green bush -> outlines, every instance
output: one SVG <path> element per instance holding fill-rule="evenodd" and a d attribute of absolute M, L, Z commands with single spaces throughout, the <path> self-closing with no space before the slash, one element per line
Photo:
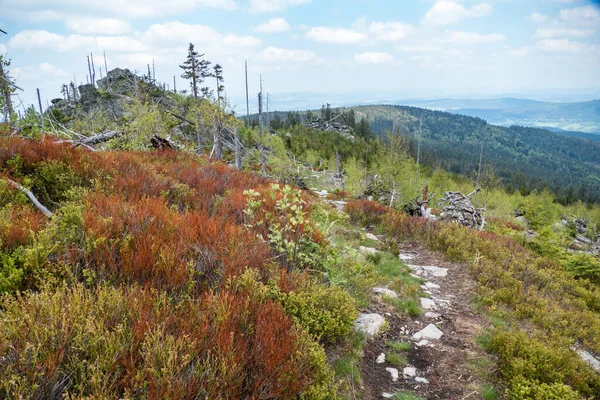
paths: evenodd
<path fill-rule="evenodd" d="M 579 400 L 583 398 L 579 395 L 568 386 L 561 383 L 556 383 L 548 384 L 524 379 L 520 379 L 512 383 L 507 390 L 507 395 L 510 399 L 517 400 Z"/>
<path fill-rule="evenodd" d="M 342 288 L 324 285 L 310 282 L 297 292 L 283 293 L 275 293 L 274 296 L 280 301 L 287 313 L 316 338 L 324 342 L 333 342 L 339 337 L 346 335 L 351 331 L 357 312 L 353 298 Z"/>

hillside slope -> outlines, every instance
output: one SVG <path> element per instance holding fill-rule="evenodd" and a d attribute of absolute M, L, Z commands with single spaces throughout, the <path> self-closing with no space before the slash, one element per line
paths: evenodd
<path fill-rule="evenodd" d="M 402 133 L 410 136 L 414 141 L 419 135 L 419 118 L 422 117 L 421 150 L 421 158 L 426 165 L 443 168 L 456 173 L 474 176 L 478 168 L 480 148 L 483 144 L 483 162 L 492 164 L 495 172 L 512 189 L 526 193 L 534 189 L 549 187 L 563 200 L 568 201 L 576 196 L 585 201 L 600 202 L 600 143 L 565 136 L 542 129 L 515 126 L 509 127 L 501 127 L 488 124 L 482 119 L 411 107 L 382 105 L 384 106 L 363 106 L 353 107 L 358 117 L 365 116 L 371 121 L 371 127 L 376 134 L 383 136 L 387 130 L 391 131 L 395 123 Z M 413 142 L 413 152 L 416 156 L 416 146 Z"/>

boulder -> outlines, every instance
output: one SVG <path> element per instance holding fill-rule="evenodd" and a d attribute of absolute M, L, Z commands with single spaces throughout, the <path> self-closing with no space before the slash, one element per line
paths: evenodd
<path fill-rule="evenodd" d="M 399 376 L 399 371 L 395 368 L 387 367 L 386 370 L 387 371 L 389 372 L 392 378 L 392 381 L 395 382 L 398 380 Z"/>
<path fill-rule="evenodd" d="M 398 298 L 398 297 L 397 293 L 389 289 L 380 287 L 375 287 L 372 289 L 375 294 L 377 294 L 388 297 L 393 298 Z"/>
<path fill-rule="evenodd" d="M 424 339 L 431 340 L 439 340 L 443 336 L 443 332 L 439 329 L 433 324 L 429 324 L 423 329 L 415 333 L 412 337 L 416 340 L 420 340 Z"/>
<path fill-rule="evenodd" d="M 356 330 L 365 334 L 372 337 L 378 334 L 381 330 L 386 322 L 384 317 L 379 314 L 375 313 L 371 313 L 369 314 L 360 314 L 356 320 L 354 326 Z"/>

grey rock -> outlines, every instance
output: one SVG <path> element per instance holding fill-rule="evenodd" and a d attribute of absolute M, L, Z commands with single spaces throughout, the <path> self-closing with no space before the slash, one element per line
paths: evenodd
<path fill-rule="evenodd" d="M 395 382 L 398 380 L 399 376 L 399 372 L 396 368 L 386 367 L 386 372 L 387 370 L 390 374 L 392 378 L 392 381 Z"/>
<path fill-rule="evenodd" d="M 374 254 L 379 252 L 379 250 L 369 247 L 361 246 L 360 245 L 359 250 L 361 253 L 370 254 Z"/>
<path fill-rule="evenodd" d="M 380 364 L 384 363 L 386 358 L 385 353 L 382 353 L 377 357 L 376 362 L 376 363 Z"/>
<path fill-rule="evenodd" d="M 403 375 L 406 377 L 412 377 L 416 376 L 416 368 L 414 367 L 405 367 L 403 370 Z"/>
<path fill-rule="evenodd" d="M 398 298 L 398 297 L 397 293 L 389 289 L 381 287 L 375 287 L 372 289 L 374 293 L 392 298 Z"/>
<path fill-rule="evenodd" d="M 384 326 L 385 322 L 385 318 L 379 314 L 372 313 L 370 314 L 360 314 L 356 320 L 354 325 L 356 330 L 364 333 L 369 336 L 374 336 L 378 334 Z"/>
<path fill-rule="evenodd" d="M 428 384 L 429 382 L 428 380 L 422 377 L 417 377 L 416 376 L 415 381 L 419 383 Z"/>
<path fill-rule="evenodd" d="M 432 310 L 436 308 L 436 305 L 434 301 L 428 298 L 420 298 L 420 303 L 422 308 L 426 310 Z"/>
<path fill-rule="evenodd" d="M 416 340 L 420 340 L 424 339 L 431 340 L 439 340 L 443 336 L 443 332 L 439 329 L 433 324 L 429 324 L 423 329 L 415 333 L 412 337 Z"/>

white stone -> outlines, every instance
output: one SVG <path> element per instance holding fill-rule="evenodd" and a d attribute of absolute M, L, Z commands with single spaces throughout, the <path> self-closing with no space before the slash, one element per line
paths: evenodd
<path fill-rule="evenodd" d="M 439 318 L 440 316 L 440 314 L 431 312 L 427 312 L 423 315 L 427 318 Z"/>
<path fill-rule="evenodd" d="M 359 250 L 360 252 L 368 254 L 374 254 L 379 252 L 377 249 L 369 247 L 361 246 L 360 245 Z"/>
<path fill-rule="evenodd" d="M 409 261 L 414 259 L 414 255 L 409 254 L 405 254 L 401 253 L 399 255 L 400 260 L 405 261 Z"/>
<path fill-rule="evenodd" d="M 426 288 L 431 290 L 436 289 L 440 289 L 440 285 L 434 284 L 436 283 L 429 282 L 425 282 L 425 284 Z"/>
<path fill-rule="evenodd" d="M 375 287 L 372 289 L 374 293 L 392 298 L 396 298 L 398 297 L 397 293 L 389 289 L 380 287 Z"/>
<path fill-rule="evenodd" d="M 417 377 L 416 376 L 415 381 L 421 383 L 427 384 L 430 382 L 426 379 L 421 377 Z"/>
<path fill-rule="evenodd" d="M 422 340 L 415 344 L 419 347 L 426 346 L 430 343 L 426 340 Z"/>
<path fill-rule="evenodd" d="M 379 314 L 374 313 L 370 314 L 360 314 L 356 320 L 354 325 L 355 329 L 366 334 L 370 336 L 374 336 L 378 334 L 385 323 L 385 318 Z"/>
<path fill-rule="evenodd" d="M 443 334 L 443 332 L 437 328 L 434 324 L 429 324 L 423 329 L 415 333 L 412 337 L 416 340 L 426 339 L 431 340 L 437 340 L 441 338 Z"/>
<path fill-rule="evenodd" d="M 600 372 L 600 361 L 587 351 L 583 349 L 572 348 L 578 353 L 578 354 L 582 360 L 589 364 L 591 368 L 599 372 Z"/>
<path fill-rule="evenodd" d="M 395 397 L 394 396 L 394 394 L 392 394 L 384 392 L 383 394 L 382 392 L 382 397 L 387 399 Z"/>
<path fill-rule="evenodd" d="M 381 364 L 385 362 L 385 357 L 386 359 L 385 353 L 381 353 L 378 357 L 377 356 L 376 363 Z"/>
<path fill-rule="evenodd" d="M 393 383 L 397 381 L 399 376 L 399 372 L 396 368 L 386 367 L 386 371 L 388 371 L 391 375 Z"/>
<path fill-rule="evenodd" d="M 435 302 L 432 300 L 428 298 L 420 298 L 420 303 L 422 308 L 427 310 L 431 310 L 436 308 Z"/>
<path fill-rule="evenodd" d="M 435 277 L 446 277 L 448 272 L 448 268 L 442 268 L 434 266 L 422 266 L 421 268 L 431 275 Z"/>
<path fill-rule="evenodd" d="M 380 241 L 374 234 L 370 233 L 366 233 L 365 236 L 367 239 L 379 242 Z"/>
<path fill-rule="evenodd" d="M 416 368 L 414 367 L 405 367 L 403 370 L 403 375 L 406 377 L 412 377 L 416 376 Z"/>

